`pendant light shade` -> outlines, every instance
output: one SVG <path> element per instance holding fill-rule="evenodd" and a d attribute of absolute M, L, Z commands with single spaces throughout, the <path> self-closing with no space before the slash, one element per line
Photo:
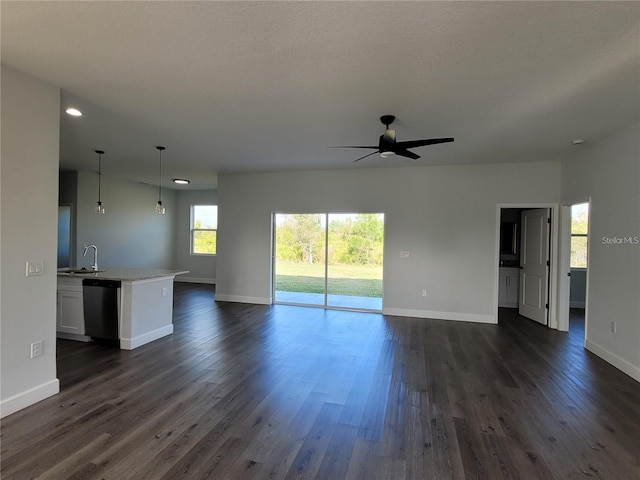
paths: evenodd
<path fill-rule="evenodd" d="M 101 178 L 102 174 L 101 163 L 101 157 L 105 152 L 101 150 L 94 150 L 98 155 L 98 198 L 95 209 L 95 212 L 99 214 L 104 214 L 105 210 L 101 200 Z"/>
<path fill-rule="evenodd" d="M 160 157 L 159 162 L 159 173 L 158 196 L 158 200 L 155 209 L 155 213 L 159 214 L 164 215 L 166 211 L 164 206 L 162 204 L 162 185 L 161 187 L 162 181 L 162 153 L 166 148 L 163 146 L 156 146 L 156 148 L 159 152 Z"/>

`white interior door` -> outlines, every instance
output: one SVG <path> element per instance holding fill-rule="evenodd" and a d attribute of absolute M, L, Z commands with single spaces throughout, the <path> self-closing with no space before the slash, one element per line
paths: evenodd
<path fill-rule="evenodd" d="M 519 307 L 519 314 L 542 324 L 546 325 L 548 321 L 548 309 L 549 259 L 549 224 L 550 214 L 549 209 L 534 209 L 521 212 L 521 261 Z"/>

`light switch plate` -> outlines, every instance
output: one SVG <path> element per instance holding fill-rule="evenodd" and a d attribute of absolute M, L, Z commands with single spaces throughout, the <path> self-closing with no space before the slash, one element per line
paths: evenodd
<path fill-rule="evenodd" d="M 27 261 L 26 264 L 26 276 L 36 276 L 43 275 L 44 273 L 44 262 L 33 262 Z"/>

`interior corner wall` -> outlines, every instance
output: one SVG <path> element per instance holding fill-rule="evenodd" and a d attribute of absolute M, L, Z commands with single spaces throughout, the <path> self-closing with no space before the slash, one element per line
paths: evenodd
<path fill-rule="evenodd" d="M 157 187 L 123 180 L 103 174 L 101 181 L 102 200 L 106 211 L 104 215 L 94 213 L 97 199 L 98 181 L 96 172 L 78 171 L 76 215 L 76 266 L 89 267 L 92 262 L 92 256 L 83 257 L 84 244 L 96 244 L 98 248 L 98 264 L 100 268 L 105 267 L 158 268 L 174 269 L 175 233 L 177 217 L 176 200 L 176 191 L 164 188 L 162 200 L 167 212 L 164 216 L 156 214 L 154 209 L 157 201 Z"/>
<path fill-rule="evenodd" d="M 58 392 L 59 384 L 56 374 L 56 294 L 59 136 L 60 90 L 4 65 L 1 71 L 1 179 L 0 192 L 2 209 L 0 219 L 2 268 L 0 278 L 1 391 L 0 415 L 5 416 Z M 26 262 L 43 262 L 43 275 L 26 277 Z M 31 343 L 43 341 L 43 356 L 31 358 Z"/>
<path fill-rule="evenodd" d="M 640 381 L 640 166 L 640 123 L 636 123 L 598 143 L 577 153 L 562 163 L 562 187 L 564 203 L 571 203 L 577 199 L 591 197 L 589 231 L 586 348 L 636 379 Z M 616 331 L 612 333 L 611 322 L 615 322 Z"/>
<path fill-rule="evenodd" d="M 188 270 L 188 274 L 177 276 L 175 281 L 216 284 L 216 268 L 217 256 L 191 255 L 190 225 L 191 205 L 217 205 L 217 190 L 182 190 L 176 192 L 177 198 L 177 213 L 176 236 L 175 267 L 179 270 Z"/>
<path fill-rule="evenodd" d="M 364 168 L 334 171 L 220 175 L 218 188 L 219 220 L 216 300 L 271 304 L 271 213 L 385 212 L 384 281 L 383 311 L 388 314 L 495 323 L 497 308 L 498 244 L 497 205 L 506 203 L 521 204 L 558 203 L 560 199 L 560 162 L 369 169 Z M 400 258 L 400 251 L 409 251 L 409 258 Z M 427 290 L 427 297 L 422 297 L 422 290 Z"/>

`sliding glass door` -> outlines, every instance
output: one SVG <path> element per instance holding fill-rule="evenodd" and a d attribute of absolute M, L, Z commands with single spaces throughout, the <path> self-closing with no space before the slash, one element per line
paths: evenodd
<path fill-rule="evenodd" d="M 382 310 L 382 285 L 384 226 L 384 215 L 356 213 L 340 214 L 278 214 L 274 215 L 273 285 L 275 302 L 360 310 Z"/>
<path fill-rule="evenodd" d="M 325 267 L 326 239 L 325 229 L 326 219 L 325 215 L 315 214 L 275 214 L 274 219 L 274 298 L 277 303 L 288 303 L 318 305 L 324 305 L 326 296 Z"/>
<path fill-rule="evenodd" d="M 382 310 L 382 273 L 384 218 L 383 214 L 328 214 L 328 221 L 327 292 L 327 302 L 328 306 Z"/>

